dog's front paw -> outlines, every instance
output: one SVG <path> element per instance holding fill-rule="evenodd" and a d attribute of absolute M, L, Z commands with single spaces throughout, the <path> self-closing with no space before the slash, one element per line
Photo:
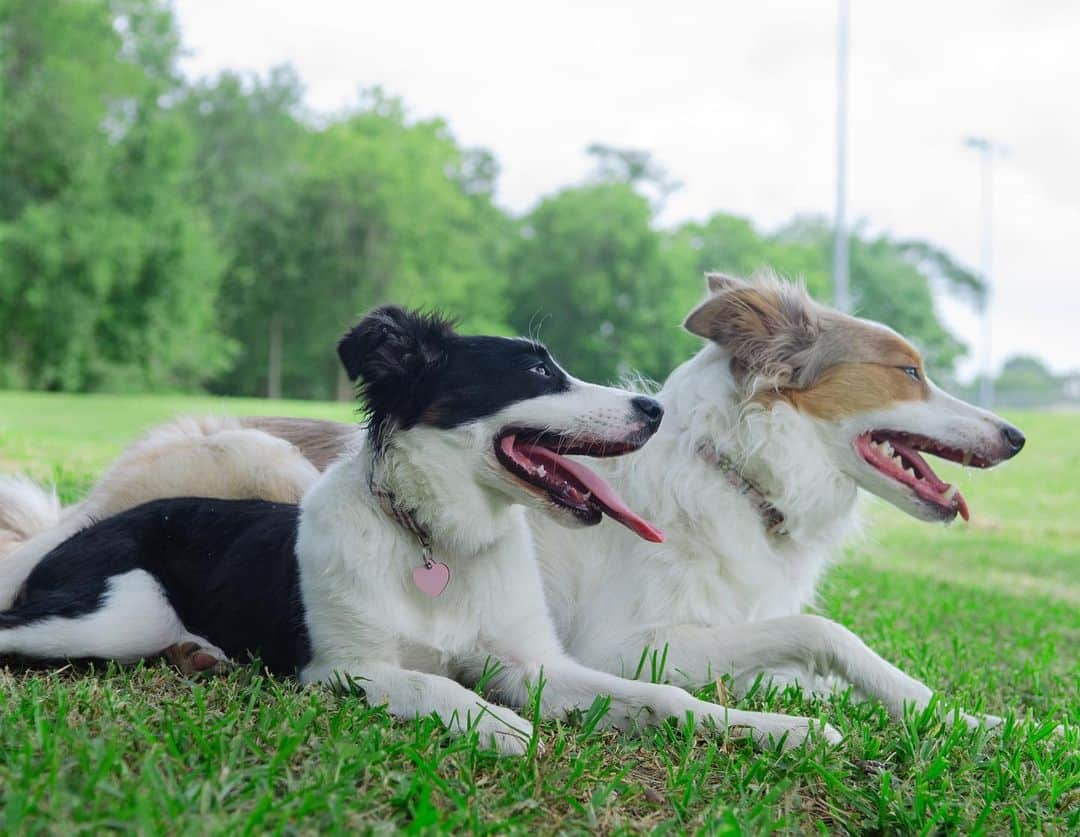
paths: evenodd
<path fill-rule="evenodd" d="M 791 718 L 789 722 L 784 723 L 779 731 L 765 730 L 759 740 L 755 737 L 759 744 L 771 746 L 781 741 L 784 751 L 795 749 L 804 745 L 807 741 L 818 738 L 822 739 L 831 746 L 837 746 L 843 741 L 843 735 L 831 724 L 813 719 L 795 716 Z"/>
<path fill-rule="evenodd" d="M 1001 727 L 1005 722 L 1003 718 L 991 714 L 973 715 L 968 713 L 960 712 L 959 715 L 961 721 L 970 729 L 975 729 L 981 726 L 987 729 L 995 729 Z M 947 720 L 952 720 L 952 716 L 948 716 Z"/>
<path fill-rule="evenodd" d="M 1007 724 L 1006 719 L 1001 717 L 989 714 L 970 714 L 961 711 L 943 715 L 945 723 L 953 723 L 958 720 L 970 729 L 984 728 L 982 729 L 1003 731 Z M 1015 727 L 1024 730 L 1035 730 L 1041 733 L 1038 737 L 1061 738 L 1065 733 L 1065 726 L 1060 724 L 1050 727 L 1036 719 L 1023 717 L 1016 717 L 1013 722 Z"/>
<path fill-rule="evenodd" d="M 842 733 L 830 724 L 826 722 L 813 721 L 814 728 L 818 735 L 826 741 L 830 746 L 836 746 L 842 743 L 844 737 Z"/>
<path fill-rule="evenodd" d="M 528 752 L 529 738 L 515 732 L 499 730 L 491 733 L 488 737 L 487 745 L 501 756 L 523 756 Z"/>
<path fill-rule="evenodd" d="M 498 718 L 490 713 L 486 713 L 471 727 L 478 735 L 480 747 L 493 750 L 503 756 L 521 756 L 527 753 L 534 734 L 533 724 L 516 714 L 500 711 Z"/>
<path fill-rule="evenodd" d="M 842 743 L 843 735 L 829 723 L 805 717 L 768 713 L 755 713 L 752 721 L 739 720 L 727 728 L 734 737 L 743 738 L 750 737 L 759 749 L 769 749 L 780 743 L 785 751 L 795 749 L 802 746 L 809 740 L 822 739 L 832 747 Z"/>

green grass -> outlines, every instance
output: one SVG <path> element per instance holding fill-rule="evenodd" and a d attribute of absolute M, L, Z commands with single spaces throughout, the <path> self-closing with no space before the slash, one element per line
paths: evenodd
<path fill-rule="evenodd" d="M 1005 469 L 959 479 L 973 509 L 973 523 L 944 530 L 876 505 L 865 537 L 832 572 L 824 585 L 822 611 L 857 631 L 873 648 L 971 710 L 1027 715 L 1070 725 L 1064 737 L 1054 738 L 1045 724 L 992 733 L 945 727 L 928 717 L 911 716 L 904 725 L 888 724 L 879 706 L 853 703 L 841 696 L 820 704 L 790 691 L 762 691 L 740 700 L 739 706 L 822 715 L 848 735 L 840 748 L 764 753 L 672 724 L 634 738 L 594 730 L 590 715 L 539 727 L 546 753 L 536 758 L 500 760 L 465 740 L 449 740 L 431 719 L 399 723 L 357 699 L 267 678 L 252 666 L 216 680 L 186 680 L 162 664 L 0 670 L 0 827 L 4 832 L 133 829 L 150 832 L 385 830 L 555 831 L 660 829 L 669 831 L 1076 832 L 1080 827 L 1080 654 L 1080 415 L 1013 415 L 1029 435 L 1028 449 Z M 126 443 L 151 424 L 178 413 L 286 413 L 346 418 L 348 406 L 193 398 L 86 397 L 0 393 L 0 471 L 24 470 L 56 481 L 72 500 Z"/>

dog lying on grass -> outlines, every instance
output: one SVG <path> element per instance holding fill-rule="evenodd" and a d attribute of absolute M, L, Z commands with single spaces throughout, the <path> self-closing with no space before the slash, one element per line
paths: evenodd
<path fill-rule="evenodd" d="M 352 684 L 397 717 L 435 714 L 452 730 L 476 729 L 483 743 L 507 754 L 525 753 L 533 738 L 532 724 L 512 710 L 528 705 L 533 689 L 542 718 L 588 709 L 599 696 L 611 698 L 604 722 L 619 727 L 685 718 L 750 735 L 758 743 L 800 744 L 816 725 L 808 718 L 732 710 L 696 699 L 682 689 L 627 680 L 588 668 L 566 655 L 551 623 L 522 505 L 572 527 L 595 526 L 606 515 L 649 542 L 661 542 L 662 534 L 632 511 L 606 482 L 568 455 L 611 457 L 635 451 L 658 430 L 664 410 L 650 397 L 582 382 L 566 374 L 539 343 L 492 337 L 463 337 L 438 318 L 386 307 L 370 314 L 338 344 L 349 377 L 358 383 L 369 420 L 305 494 L 299 506 L 258 500 L 160 499 L 120 512 L 68 537 L 37 562 L 0 618 L 0 652 L 41 658 L 92 657 L 130 661 L 167 651 L 193 671 L 254 653 L 274 673 L 298 675 L 304 683 Z M 831 726 L 818 726 L 827 741 L 840 740 Z"/>
<path fill-rule="evenodd" d="M 1024 434 L 995 415 L 948 396 L 930 382 L 916 347 L 883 325 L 839 313 L 814 302 L 800 287 L 766 276 L 751 282 L 715 273 L 707 277 L 707 295 L 684 325 L 707 342 L 697 355 L 676 369 L 656 395 L 667 413 L 662 429 L 642 451 L 595 465 L 620 492 L 667 532 L 664 544 L 646 542 L 617 526 L 567 532 L 542 513 L 529 512 L 549 610 L 564 648 L 580 663 L 623 676 L 636 676 L 649 649 L 664 664 L 663 678 L 692 689 L 727 674 L 742 693 L 758 679 L 825 692 L 851 687 L 859 697 L 878 699 L 896 720 L 911 706 L 924 711 L 935 697 L 930 688 L 878 656 L 842 624 L 802 611 L 812 606 L 824 571 L 856 526 L 858 488 L 874 493 L 920 520 L 946 522 L 969 513 L 964 496 L 938 478 L 920 451 L 983 469 L 1013 457 L 1024 445 Z M 0 530 L 16 549 L 0 561 L 0 607 L 13 595 L 42 555 L 81 526 L 154 498 L 189 494 L 296 501 L 326 467 L 359 437 L 351 425 L 303 418 L 183 418 L 157 428 L 122 455 L 83 502 L 65 510 L 33 483 L 17 478 L 0 481 Z M 967 725 L 1000 725 L 998 716 L 960 714 Z"/>

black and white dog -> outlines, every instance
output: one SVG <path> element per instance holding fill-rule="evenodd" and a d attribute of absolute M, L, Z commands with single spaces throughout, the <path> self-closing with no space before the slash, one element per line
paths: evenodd
<path fill-rule="evenodd" d="M 389 307 L 373 311 L 339 343 L 339 354 L 369 413 L 368 429 L 314 484 L 298 506 L 257 500 L 166 499 L 147 503 L 86 528 L 52 550 L 33 568 L 10 610 L 0 613 L 0 651 L 42 658 L 98 657 L 129 662 L 179 646 L 198 669 L 210 662 L 255 654 L 274 672 L 298 675 L 303 682 L 352 682 L 394 715 L 409 718 L 434 712 L 451 729 L 476 728 L 483 742 L 505 753 L 524 753 L 532 735 L 531 724 L 506 707 L 522 707 L 542 680 L 540 711 L 545 718 L 588 707 L 602 694 L 612 698 L 606 722 L 618 726 L 687 717 L 748 733 L 758 742 L 783 739 L 789 746 L 804 740 L 815 723 L 806 718 L 732 710 L 696 699 L 680 688 L 631 681 L 587 668 L 565 655 L 548 613 L 523 506 L 532 506 L 570 525 L 595 525 L 607 514 L 647 540 L 660 541 L 663 535 L 631 511 L 607 483 L 565 454 L 607 457 L 638 449 L 658 430 L 663 412 L 657 401 L 639 394 L 583 383 L 564 372 L 541 345 L 520 339 L 458 336 L 444 320 Z M 495 705 L 469 690 L 480 683 Z M 829 741 L 840 737 L 825 724 L 818 727 Z"/>

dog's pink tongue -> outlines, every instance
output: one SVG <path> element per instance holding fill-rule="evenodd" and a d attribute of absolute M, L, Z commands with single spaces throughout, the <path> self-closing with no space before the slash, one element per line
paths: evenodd
<path fill-rule="evenodd" d="M 593 499 L 602 507 L 605 513 L 646 540 L 655 543 L 661 543 L 665 540 L 663 532 L 636 514 L 606 481 L 583 465 L 561 456 L 546 448 L 529 445 L 520 445 L 518 449 L 534 462 L 556 467 L 573 477 L 577 481 L 591 494 Z"/>

